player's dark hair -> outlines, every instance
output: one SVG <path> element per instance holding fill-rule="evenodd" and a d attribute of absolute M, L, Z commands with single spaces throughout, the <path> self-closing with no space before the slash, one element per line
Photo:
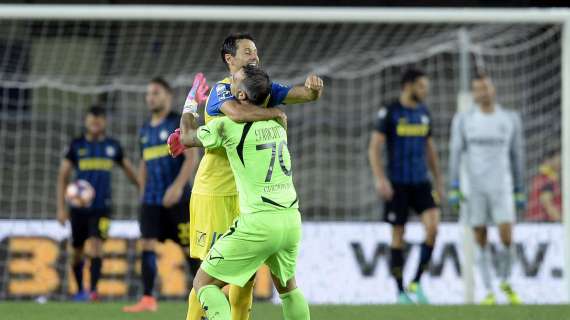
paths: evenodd
<path fill-rule="evenodd" d="M 97 105 L 93 105 L 88 108 L 86 114 L 88 115 L 92 115 L 96 117 L 106 117 L 106 109 L 101 106 Z"/>
<path fill-rule="evenodd" d="M 406 84 L 413 83 L 419 78 L 427 76 L 425 72 L 421 70 L 417 69 L 407 69 L 403 74 L 401 80 L 401 87 L 404 87 Z"/>
<path fill-rule="evenodd" d="M 157 84 L 158 85 L 164 88 L 168 93 L 172 94 L 173 92 L 173 90 L 169 83 L 163 77 L 159 76 L 157 76 L 150 80 L 149 83 Z"/>
<path fill-rule="evenodd" d="M 230 54 L 230 55 L 235 57 L 237 50 L 238 42 L 245 39 L 249 40 L 254 41 L 254 38 L 248 33 L 232 33 L 224 39 L 220 52 L 221 59 L 226 67 L 228 67 L 225 57 L 226 54 Z"/>
<path fill-rule="evenodd" d="M 269 77 L 267 73 L 262 69 L 256 66 L 250 65 L 246 65 L 243 70 L 245 76 L 240 86 L 242 90 L 244 90 L 247 96 L 247 98 L 252 104 L 257 105 L 262 105 L 265 101 L 269 95 L 271 91 L 271 82 Z"/>

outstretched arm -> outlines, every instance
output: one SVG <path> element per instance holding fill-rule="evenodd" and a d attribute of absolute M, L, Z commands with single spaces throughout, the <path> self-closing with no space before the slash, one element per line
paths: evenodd
<path fill-rule="evenodd" d="M 323 80 L 316 75 L 312 74 L 306 80 L 304 86 L 295 86 L 290 89 L 286 97 L 283 102 L 285 104 L 297 104 L 315 101 L 321 97 L 323 89 Z"/>

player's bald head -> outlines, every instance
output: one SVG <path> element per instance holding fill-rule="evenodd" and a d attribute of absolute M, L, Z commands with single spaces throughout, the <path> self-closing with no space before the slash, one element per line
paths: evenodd
<path fill-rule="evenodd" d="M 259 65 L 259 58 L 257 55 L 257 49 L 255 45 L 254 39 L 249 33 L 233 33 L 225 38 L 220 51 L 220 55 L 223 62 L 230 72 L 237 72 L 242 67 L 249 64 L 255 65 Z"/>

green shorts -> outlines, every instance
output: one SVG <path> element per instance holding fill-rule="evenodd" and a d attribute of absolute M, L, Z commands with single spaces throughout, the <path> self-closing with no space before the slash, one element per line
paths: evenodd
<path fill-rule="evenodd" d="M 262 264 L 267 264 L 273 275 L 277 277 L 283 287 L 295 274 L 296 265 L 301 239 L 301 218 L 298 210 L 287 210 L 240 215 L 229 229 L 214 245 L 202 263 L 201 268 L 209 275 L 219 280 L 242 287 L 249 281 Z"/>

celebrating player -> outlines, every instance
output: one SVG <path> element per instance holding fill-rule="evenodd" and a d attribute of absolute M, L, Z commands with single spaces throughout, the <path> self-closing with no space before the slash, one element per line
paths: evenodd
<path fill-rule="evenodd" d="M 235 175 L 239 193 L 240 215 L 226 233 L 217 240 L 202 263 L 194 281 L 194 288 L 198 293 L 198 297 L 210 320 L 231 320 L 230 306 L 220 288 L 229 283 L 241 287 L 248 283 L 259 267 L 264 263 L 268 265 L 272 273 L 275 286 L 283 302 L 284 319 L 309 319 L 309 308 L 304 296 L 296 286 L 294 275 L 301 237 L 301 218 L 298 209 L 298 200 L 292 179 L 291 159 L 287 146 L 287 135 L 283 126 L 275 120 L 243 123 L 237 123 L 226 117 L 215 119 L 196 130 L 197 124 L 194 116 L 185 110 L 181 121 L 180 140 L 175 134 L 171 140 L 171 152 L 175 155 L 183 151 L 176 146 L 181 142 L 188 147 L 204 147 L 208 149 L 225 148 L 232 171 Z M 230 91 L 238 102 L 247 101 L 253 104 L 260 105 L 269 98 L 272 85 L 267 74 L 256 66 L 248 65 L 232 76 Z"/>
<path fill-rule="evenodd" d="M 234 178 L 224 148 L 207 148 L 205 154 L 200 163 L 192 193 L 190 204 L 191 225 L 190 229 L 191 255 L 203 260 L 211 247 L 222 234 L 227 231 L 233 221 L 239 213 L 238 197 Z M 217 83 L 211 91 L 205 109 L 205 120 L 208 124 L 212 119 L 225 115 L 235 122 L 248 122 L 281 118 L 285 118 L 284 112 L 276 108 L 262 108 L 275 106 L 281 104 L 292 104 L 313 101 L 319 98 L 322 93 L 323 82 L 319 77 L 312 75 L 307 78 L 304 86 L 289 87 L 272 82 L 270 96 L 257 107 L 244 101 L 238 102 L 230 90 L 230 81 L 229 77 Z M 245 65 L 259 65 L 259 59 L 253 38 L 247 34 L 231 34 L 224 40 L 221 50 L 221 58 L 231 74 L 238 72 Z M 249 281 L 241 287 L 231 285 L 229 293 L 233 320 L 247 320 L 251 309 L 253 290 L 253 281 Z M 200 320 L 202 316 L 202 309 L 193 289 L 189 297 L 189 307 L 187 320 Z"/>
<path fill-rule="evenodd" d="M 524 145 L 521 119 L 516 113 L 502 108 L 495 100 L 495 88 L 490 78 L 484 75 L 480 75 L 472 80 L 472 93 L 476 105 L 469 111 L 456 114 L 453 120 L 450 141 L 450 175 L 451 187 L 448 200 L 452 206 L 459 206 L 462 197 L 459 187 L 459 174 L 461 162 L 465 161 L 467 165 L 467 179 L 469 194 L 465 195 L 466 221 L 473 228 L 478 249 L 477 261 L 487 294 L 482 304 L 496 304 L 491 278 L 491 257 L 487 242 L 487 225 L 498 224 L 502 246 L 498 252 L 499 267 L 498 274 L 502 282 L 500 287 L 512 304 L 520 304 L 521 300 L 508 283 L 512 261 L 512 225 L 515 220 L 515 203 L 520 209 L 524 208 L 526 199 L 524 191 Z"/>
<path fill-rule="evenodd" d="M 171 239 L 181 246 L 188 255 L 189 238 L 188 234 L 189 220 L 187 205 L 190 197 L 190 188 L 189 181 L 194 171 L 197 156 L 195 150 L 189 150 L 184 153 L 184 157 L 174 159 L 169 156 L 167 142 L 168 135 L 178 127 L 180 119 L 180 115 L 171 111 L 172 90 L 169 84 L 162 78 L 154 78 L 147 86 L 146 101 L 151 113 L 151 119 L 140 129 L 140 141 L 142 152 L 142 159 L 139 171 L 140 178 L 144 187 L 140 220 L 140 225 L 142 240 L 142 253 L 141 266 L 144 295 L 137 304 L 122 308 L 126 312 L 157 311 L 157 302 L 153 295 L 153 290 L 157 269 L 155 249 L 158 241 Z M 197 269 L 198 261 L 192 261 L 187 255 L 187 261 L 193 274 Z"/>
<path fill-rule="evenodd" d="M 85 133 L 80 137 L 72 141 L 60 165 L 57 183 L 57 220 L 63 225 L 69 219 L 71 220 L 72 242 L 72 268 L 77 285 L 78 291 L 74 297 L 74 301 L 98 300 L 97 284 L 101 274 L 103 241 L 107 236 L 110 224 L 111 206 L 111 171 L 114 163 L 118 163 L 127 176 L 135 185 L 139 185 L 136 174 L 132 164 L 123 154 L 122 148 L 118 141 L 105 135 L 106 125 L 106 119 L 105 110 L 98 106 L 92 106 L 87 112 L 85 119 Z M 87 181 L 95 190 L 95 196 L 91 204 L 87 207 L 72 207 L 69 211 L 65 203 L 65 188 L 74 169 L 76 173 L 76 178 Z M 85 292 L 83 284 L 84 246 L 87 240 L 90 244 L 90 293 Z"/>
<path fill-rule="evenodd" d="M 398 287 L 398 302 L 404 304 L 414 303 L 404 289 L 403 280 L 404 259 L 403 254 L 405 223 L 407 222 L 410 208 L 420 215 L 426 232 L 425 242 L 421 245 L 420 260 L 414 279 L 408 288 L 409 292 L 415 294 L 419 304 L 429 303 L 420 283 L 421 276 L 429 264 L 436 239 L 437 230 L 440 218 L 440 209 L 436 206 L 432 193 L 432 187 L 428 177 L 428 166 L 433 176 L 437 194 L 440 200 L 443 196 L 443 179 L 439 169 L 437 151 L 431 133 L 431 118 L 424 101 L 428 93 L 428 77 L 420 70 L 408 70 L 403 75 L 401 83 L 402 89 L 399 101 L 379 111 L 377 123 L 371 138 L 368 152 L 371 166 L 374 175 L 377 192 L 386 201 L 384 220 L 392 225 L 392 236 L 390 269 Z M 386 143 L 388 154 L 388 176 L 384 171 L 382 152 Z"/>

